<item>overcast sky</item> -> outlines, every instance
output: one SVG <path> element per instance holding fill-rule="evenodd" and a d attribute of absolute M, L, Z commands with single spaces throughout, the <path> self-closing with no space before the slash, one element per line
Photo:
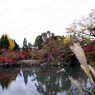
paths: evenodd
<path fill-rule="evenodd" d="M 73 21 L 77 19 L 77 20 L 80 19 L 81 16 L 84 16 L 91 12 L 91 10 L 95 8 L 95 0 L 0 0 L 0 36 L 3 34 L 7 33 L 12 38 L 16 40 L 16 42 L 22 46 L 24 37 L 25 38 L 27 38 L 27 41 L 33 43 L 37 35 L 42 34 L 40 33 L 45 32 L 49 30 L 57 35 L 64 35 L 65 33 L 64 31 L 66 27 L 68 27 Z"/>

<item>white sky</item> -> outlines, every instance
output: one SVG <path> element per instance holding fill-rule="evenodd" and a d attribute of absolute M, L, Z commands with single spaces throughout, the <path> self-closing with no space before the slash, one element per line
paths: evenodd
<path fill-rule="evenodd" d="M 7 33 L 12 38 L 16 40 L 16 42 L 22 46 L 24 37 L 25 38 L 27 38 L 27 41 L 33 43 L 36 37 L 43 32 L 45 32 L 49 30 L 57 35 L 64 35 L 65 28 L 69 26 L 73 21 L 77 19 L 77 20 L 80 19 L 81 16 L 84 16 L 91 12 L 91 10 L 95 8 L 95 0 L 0 0 L 0 36 L 3 34 Z"/>

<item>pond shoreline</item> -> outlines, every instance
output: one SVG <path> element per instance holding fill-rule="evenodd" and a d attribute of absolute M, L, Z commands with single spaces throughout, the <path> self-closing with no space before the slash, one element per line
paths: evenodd
<path fill-rule="evenodd" d="M 66 66 L 70 66 L 70 65 L 56 64 L 50 64 L 50 62 L 42 62 L 38 60 L 34 60 L 29 59 L 25 60 L 21 60 L 14 62 L 16 63 L 10 64 L 6 63 L 0 64 L 0 68 L 5 67 L 10 67 L 21 66 L 25 66 L 28 67 L 26 66 L 37 67 L 44 67 L 55 66 L 59 66 L 63 67 Z"/>
<path fill-rule="evenodd" d="M 17 61 L 12 64 L 4 63 L 0 64 L 0 68 L 14 67 L 40 67 L 44 68 L 44 67 L 57 66 L 63 67 L 68 66 L 75 66 L 80 64 L 71 64 L 73 63 L 69 64 L 60 64 L 62 63 L 54 64 L 46 61 L 44 62 L 40 60 L 24 59 L 26 60 L 21 60 Z"/>

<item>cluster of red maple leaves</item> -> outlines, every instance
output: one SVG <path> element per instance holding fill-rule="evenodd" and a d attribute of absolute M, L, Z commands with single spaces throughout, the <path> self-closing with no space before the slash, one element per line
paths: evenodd
<path fill-rule="evenodd" d="M 19 60 L 28 59 L 30 56 L 29 52 L 25 51 L 13 51 L 2 49 L 0 51 L 0 65 L 5 64 L 5 63 L 12 64 Z"/>
<path fill-rule="evenodd" d="M 95 45 L 87 45 L 83 47 L 85 53 L 91 51 L 95 51 Z"/>

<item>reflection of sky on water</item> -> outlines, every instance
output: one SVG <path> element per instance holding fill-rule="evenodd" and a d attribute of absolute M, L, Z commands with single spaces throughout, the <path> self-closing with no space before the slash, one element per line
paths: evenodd
<path fill-rule="evenodd" d="M 28 77 L 28 81 L 27 86 L 26 86 L 22 77 L 20 76 L 18 76 L 15 81 L 12 81 L 11 85 L 7 88 L 9 89 L 4 89 L 4 92 L 1 86 L 0 87 L 0 95 L 39 95 L 39 94 L 36 89 L 35 86 L 35 84 L 36 80 L 35 82 L 31 82 L 31 77 Z"/>
<path fill-rule="evenodd" d="M 4 88 L 4 90 L 1 85 L 0 88 L 0 95 L 67 95 L 67 94 L 68 92 L 71 93 L 78 93 L 74 87 L 74 86 L 71 85 L 69 80 L 68 78 L 68 74 L 78 80 L 78 81 L 84 88 L 84 89 L 88 87 L 88 88 L 92 88 L 91 84 L 90 83 L 89 79 L 87 79 L 83 73 L 83 71 L 76 69 L 79 70 L 75 72 L 73 67 L 73 69 L 67 69 L 66 73 L 58 74 L 55 73 L 56 71 L 55 67 L 54 70 L 52 68 L 48 70 L 50 72 L 45 72 L 46 69 L 44 69 L 44 70 L 40 68 L 41 69 L 35 69 L 31 68 L 29 69 L 23 69 L 21 72 L 20 69 L 18 73 L 14 73 L 12 70 L 12 75 L 13 73 L 15 74 L 11 76 L 12 80 L 11 78 L 9 82 L 8 88 Z M 14 75 L 16 75 L 15 79 L 14 80 Z M 69 95 L 74 95 L 72 94 L 68 94 Z M 52 71 L 54 72 L 51 72 Z"/>
<path fill-rule="evenodd" d="M 17 77 L 16 81 L 13 81 L 11 85 L 10 85 L 8 89 L 5 89 L 3 92 L 3 90 L 0 86 L 0 95 L 39 95 L 37 91 L 36 90 L 35 86 L 35 82 L 31 82 L 31 78 L 28 78 L 28 80 L 27 87 L 25 84 L 21 76 L 19 77 Z"/>

